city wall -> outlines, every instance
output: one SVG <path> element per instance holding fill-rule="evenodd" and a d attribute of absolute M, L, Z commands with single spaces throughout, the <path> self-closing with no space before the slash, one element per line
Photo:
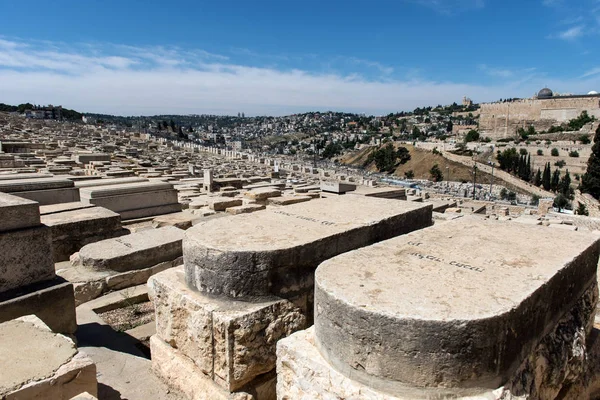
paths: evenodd
<path fill-rule="evenodd" d="M 551 126 L 561 124 L 579 116 L 584 111 L 593 116 L 600 118 L 600 96 L 591 96 L 587 97 L 572 97 L 545 99 L 526 99 L 510 102 L 481 104 L 480 131 L 483 136 L 498 139 L 512 137 L 516 134 L 518 128 L 533 125 L 537 131 L 548 130 Z"/>

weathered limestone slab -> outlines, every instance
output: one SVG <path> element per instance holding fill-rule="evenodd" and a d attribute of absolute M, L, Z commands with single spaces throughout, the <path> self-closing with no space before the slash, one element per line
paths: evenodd
<path fill-rule="evenodd" d="M 74 253 L 78 251 L 85 245 L 103 240 L 121 236 L 128 232 L 121 227 L 121 220 L 120 215 L 102 207 L 87 208 L 44 215 L 41 218 L 42 223 L 49 227 L 52 233 L 52 242 L 54 262 L 65 261 Z"/>
<path fill-rule="evenodd" d="M 109 292 L 139 285 L 146 284 L 149 278 L 153 275 L 168 269 L 182 264 L 183 260 L 181 256 L 173 260 L 162 262 L 147 268 L 143 268 L 124 272 L 117 272 L 110 270 L 101 270 L 79 266 L 66 265 L 57 264 L 57 275 L 72 283 L 74 288 L 75 304 L 77 306 L 92 300 Z"/>
<path fill-rule="evenodd" d="M 79 192 L 78 188 L 72 187 L 68 188 L 51 189 L 41 190 L 34 190 L 22 192 L 10 192 L 15 195 L 38 202 L 41 206 L 54 204 L 76 202 L 80 200 Z"/>
<path fill-rule="evenodd" d="M 275 377 L 271 374 L 255 382 L 250 386 L 232 393 L 216 384 L 210 377 L 204 374 L 191 359 L 182 354 L 179 350 L 175 349 L 155 335 L 150 338 L 150 345 L 152 356 L 152 371 L 169 385 L 185 395 L 190 399 L 199 400 L 207 399 L 214 400 L 274 400 L 275 387 Z"/>
<path fill-rule="evenodd" d="M 172 184 L 165 182 L 143 182 L 141 183 L 134 183 L 82 188 L 81 193 L 82 201 L 104 207 L 121 214 L 122 219 L 131 219 L 181 211 L 181 206 L 178 202 L 177 193 Z"/>
<path fill-rule="evenodd" d="M 599 240 L 596 235 L 573 232 L 553 233 L 543 227 L 462 218 L 376 244 L 326 261 L 318 267 L 315 277 L 315 323 L 316 345 L 329 363 L 344 374 L 369 386 L 397 393 L 403 392 L 403 386 L 455 390 L 454 395 L 477 394 L 509 384 L 513 387 L 526 379 L 534 379 L 534 385 L 552 386 L 553 390 L 568 382 L 555 377 L 558 372 L 569 367 L 580 347 L 591 330 L 597 295 L 596 272 L 599 254 Z M 546 376 L 536 369 L 536 364 L 543 361 L 539 353 L 539 345 L 548 348 Z M 560 328 L 565 318 L 573 323 Z M 559 348 L 570 349 L 571 355 Z"/>
<path fill-rule="evenodd" d="M 185 230 L 191 228 L 194 222 L 202 218 L 189 212 L 179 212 L 171 214 L 159 216 L 153 219 L 152 224 L 154 228 L 166 227 L 167 226 L 173 226 L 177 228 Z"/>
<path fill-rule="evenodd" d="M 344 194 L 344 193 L 356 190 L 357 185 L 345 183 L 330 181 L 322 181 L 320 184 L 320 189 L 325 192 L 335 193 L 340 194 Z"/>
<path fill-rule="evenodd" d="M 235 215 L 246 213 L 251 213 L 256 211 L 260 211 L 266 209 L 266 206 L 261 204 L 245 204 L 247 205 L 243 205 L 234 207 L 230 207 L 225 210 L 226 212 L 230 214 Z"/>
<path fill-rule="evenodd" d="M 52 252 L 52 241 L 50 228 L 41 225 L 31 228 L 0 232 L 0 293 L 8 290 L 53 278 L 54 274 L 54 266 Z"/>
<path fill-rule="evenodd" d="M 148 280 L 149 296 L 153 301 L 156 312 L 157 336 L 177 349 L 194 363 L 202 372 L 228 391 L 238 390 L 257 377 L 274 369 L 275 365 L 275 345 L 277 340 L 305 327 L 306 319 L 300 310 L 288 301 L 276 298 L 270 298 L 255 302 L 245 302 L 223 298 L 217 299 L 203 295 L 186 286 L 183 267 L 178 267 L 159 273 Z"/>
<path fill-rule="evenodd" d="M 68 203 L 64 203 L 48 205 L 40 206 L 39 209 L 40 214 L 43 215 L 58 213 L 69 211 L 79 210 L 87 208 L 95 207 L 95 204 L 88 204 L 81 202 L 70 202 Z"/>
<path fill-rule="evenodd" d="M 176 259 L 182 255 L 182 240 L 184 231 L 174 227 L 161 228 L 141 231 L 118 238 L 109 239 L 87 245 L 71 257 L 71 265 L 97 269 L 105 269 L 122 272 L 151 267 L 159 263 Z"/>
<path fill-rule="evenodd" d="M 209 208 L 215 211 L 224 211 L 228 208 L 232 207 L 241 206 L 243 202 L 241 199 L 237 199 L 225 197 L 208 197 L 207 202 Z"/>
<path fill-rule="evenodd" d="M 312 197 L 308 196 L 303 196 L 297 195 L 299 196 L 285 196 L 272 198 L 268 199 L 268 204 L 272 205 L 285 206 L 304 202 L 312 200 Z"/>
<path fill-rule="evenodd" d="M 146 178 L 136 177 L 128 177 L 126 178 L 111 178 L 97 179 L 86 181 L 81 181 L 75 182 L 75 186 L 81 188 L 93 187 L 104 186 L 116 185 L 121 184 L 146 182 L 150 181 Z"/>
<path fill-rule="evenodd" d="M 10 193 L 17 192 L 23 192 L 44 190 L 53 189 L 71 188 L 75 186 L 71 180 L 59 178 L 45 178 L 23 179 L 16 178 L 11 180 L 0 180 L 0 192 Z"/>
<path fill-rule="evenodd" d="M 0 324 L 0 371 L 0 397 L 7 400 L 48 399 L 68 400 L 81 393 L 86 392 L 97 395 L 96 367 L 92 360 L 82 352 L 78 352 L 76 345 L 72 340 L 60 334 L 53 333 L 44 323 L 34 316 L 28 316 Z"/>
<path fill-rule="evenodd" d="M 135 183 L 119 184 L 115 184 L 104 186 L 96 186 L 81 188 L 80 192 L 83 199 L 95 199 L 105 197 L 110 197 L 120 195 L 154 192 L 158 192 L 166 190 L 173 190 L 173 185 L 166 182 L 133 182 Z"/>
<path fill-rule="evenodd" d="M 54 279 L 19 288 L 0 294 L 0 323 L 26 315 L 34 314 L 39 318 L 55 332 L 69 335 L 74 333 L 77 328 L 73 290 L 73 285 L 60 278 L 54 278 Z"/>
<path fill-rule="evenodd" d="M 4 193 L 0 193 L 0 232 L 8 231 L 18 229 L 40 226 L 40 215 L 38 203 L 30 200 Z"/>
<path fill-rule="evenodd" d="M 340 196 L 333 199 L 325 199 L 288 206 L 284 209 L 267 210 L 254 214 L 244 214 L 224 219 L 208 221 L 197 225 L 186 231 L 184 243 L 184 262 L 188 284 L 204 293 L 224 294 L 233 297 L 273 295 L 289 299 L 312 290 L 314 270 L 319 263 L 338 254 L 431 225 L 431 205 L 418 204 L 361 197 Z"/>
<path fill-rule="evenodd" d="M 281 191 L 272 187 L 261 187 L 263 188 L 258 188 L 250 190 L 244 193 L 244 196 L 250 199 L 259 201 L 268 199 L 269 198 L 277 197 L 281 196 Z"/>
<path fill-rule="evenodd" d="M 77 163 L 86 164 L 87 164 L 93 161 L 105 161 L 110 162 L 111 160 L 111 155 L 107 153 L 88 153 L 84 154 L 77 154 L 75 159 Z"/>

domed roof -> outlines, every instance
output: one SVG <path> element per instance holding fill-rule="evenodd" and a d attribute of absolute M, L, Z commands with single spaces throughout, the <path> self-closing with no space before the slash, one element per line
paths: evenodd
<path fill-rule="evenodd" d="M 597 95 L 600 94 L 596 91 L 591 91 L 587 94 L 590 95 Z"/>
<path fill-rule="evenodd" d="M 553 97 L 553 91 L 548 88 L 544 88 L 538 92 L 538 98 L 549 98 Z"/>

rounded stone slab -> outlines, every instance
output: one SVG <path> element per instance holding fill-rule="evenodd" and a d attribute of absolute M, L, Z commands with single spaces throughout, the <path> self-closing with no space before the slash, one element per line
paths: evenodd
<path fill-rule="evenodd" d="M 317 345 L 325 358 L 337 369 L 357 380 L 365 382 L 394 383 L 419 387 L 474 388 L 497 388 L 507 380 L 543 336 L 552 331 L 560 318 L 570 311 L 587 290 L 595 287 L 598 258 L 598 236 L 574 232 L 555 232 L 543 227 L 463 218 L 418 231 L 335 257 L 321 264 L 315 273 L 315 325 Z"/>
<path fill-rule="evenodd" d="M 317 200 L 278 208 L 268 209 L 255 214 L 243 214 L 198 224 L 186 231 L 183 246 L 186 280 L 191 287 L 207 293 L 224 294 L 231 297 L 260 296 L 272 294 L 287 298 L 312 289 L 314 270 L 319 263 L 338 254 L 431 225 L 431 205 L 368 198 L 340 196 L 334 198 Z"/>

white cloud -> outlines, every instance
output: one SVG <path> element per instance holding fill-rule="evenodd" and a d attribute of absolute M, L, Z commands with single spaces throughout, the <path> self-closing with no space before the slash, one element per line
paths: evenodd
<path fill-rule="evenodd" d="M 564 40 L 572 40 L 582 36 L 585 34 L 585 26 L 581 25 L 577 26 L 575 26 L 568 29 L 559 33 L 557 37 Z"/>
<path fill-rule="evenodd" d="M 597 67 L 587 71 L 582 75 L 581 74 L 581 78 L 584 78 L 596 75 L 600 75 L 600 67 Z"/>
<path fill-rule="evenodd" d="M 126 46 L 92 46 L 93 51 L 81 49 L 77 52 L 63 46 L 48 46 L 52 50 L 46 50 L 40 45 L 5 40 L 0 42 L 0 102 L 15 104 L 27 102 L 38 104 L 58 104 L 81 111 L 127 115 L 149 115 L 167 113 L 187 114 L 194 113 L 236 114 L 243 111 L 248 115 L 267 114 L 280 115 L 313 110 L 338 110 L 382 114 L 436 104 L 449 104 L 467 95 L 479 102 L 519 96 L 530 96 L 547 83 L 555 90 L 573 92 L 586 92 L 600 85 L 600 76 L 591 76 L 575 80 L 552 80 L 545 76 L 543 83 L 533 75 L 523 76 L 528 70 L 504 70 L 485 67 L 504 78 L 501 84 L 480 85 L 425 79 L 419 73 L 410 79 L 402 80 L 385 77 L 378 79 L 368 79 L 357 73 L 317 73 L 296 69 L 283 70 L 270 67 L 254 67 L 232 63 L 227 57 L 203 52 L 169 48 L 141 48 Z M 366 61 L 358 59 L 358 64 Z"/>

